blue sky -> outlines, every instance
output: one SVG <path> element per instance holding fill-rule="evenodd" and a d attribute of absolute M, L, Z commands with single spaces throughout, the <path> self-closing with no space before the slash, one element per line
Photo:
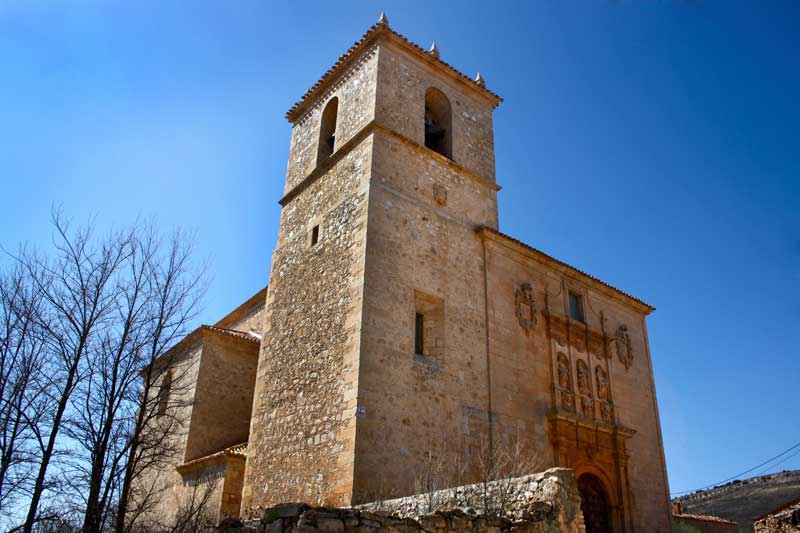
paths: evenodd
<path fill-rule="evenodd" d="M 485 2 L 447 2 L 214 2 L 202 1 L 0 0 L 0 176 L 4 206 L 0 213 L 0 244 L 13 249 L 22 241 L 40 245 L 49 242 L 48 212 L 56 204 L 79 222 L 95 216 L 101 228 L 130 223 L 138 217 L 155 217 L 166 229 L 178 225 L 196 231 L 200 256 L 210 258 L 213 277 L 202 322 L 213 322 L 266 283 L 277 224 L 291 129 L 282 115 L 385 10 L 393 28 L 426 47 L 435 39 L 445 60 L 470 75 L 480 70 L 489 88 L 506 98 L 494 115 L 501 230 L 644 299 L 658 308 L 648 321 L 671 488 L 675 492 L 714 483 L 753 466 L 800 441 L 798 320 L 800 316 L 800 135 L 800 43 L 796 34 L 800 5 L 794 2 L 672 1 L 660 0 Z M 800 468 L 800 454 L 774 468 Z"/>

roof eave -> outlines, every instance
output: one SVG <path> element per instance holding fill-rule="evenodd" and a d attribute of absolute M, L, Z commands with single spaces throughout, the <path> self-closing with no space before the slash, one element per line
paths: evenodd
<path fill-rule="evenodd" d="M 539 250 L 521 241 L 492 228 L 486 226 L 482 226 L 477 229 L 479 236 L 497 241 L 503 241 L 514 245 L 523 249 L 539 258 L 564 268 L 573 275 L 584 279 L 597 286 L 604 288 L 606 293 L 610 293 L 620 300 L 637 309 L 644 314 L 647 315 L 653 312 L 656 308 L 649 304 L 627 293 L 592 275 Z"/>
<path fill-rule="evenodd" d="M 495 108 L 504 99 L 440 59 L 430 54 L 401 34 L 393 30 L 385 22 L 378 22 L 369 28 L 366 33 L 347 50 L 344 54 L 340 56 L 331 68 L 326 71 L 287 112 L 285 116 L 290 123 L 295 123 L 305 112 L 309 107 L 314 99 L 325 92 L 337 76 L 358 59 L 359 53 L 381 37 L 385 37 L 395 43 L 410 51 L 419 57 L 440 68 L 444 68 L 452 77 L 490 101 Z"/>

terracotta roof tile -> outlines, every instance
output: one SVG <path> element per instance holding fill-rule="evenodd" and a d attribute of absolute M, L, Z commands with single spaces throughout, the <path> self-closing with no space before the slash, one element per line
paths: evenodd
<path fill-rule="evenodd" d="M 467 76 L 446 62 L 428 52 L 401 34 L 390 28 L 388 24 L 380 21 L 369 28 L 367 32 L 346 51 L 334 64 L 286 113 L 286 118 L 291 122 L 297 119 L 311 97 L 317 95 L 322 87 L 342 70 L 356 55 L 360 51 L 377 36 L 383 33 L 390 34 L 398 38 L 405 44 L 411 48 L 426 55 L 448 70 L 459 78 L 496 101 L 495 106 L 501 102 L 502 98 L 493 92 L 485 88 L 482 84 Z"/>
<path fill-rule="evenodd" d="M 193 469 L 198 466 L 213 460 L 228 456 L 239 457 L 246 457 L 248 442 L 244 442 L 224 449 L 214 453 L 191 460 L 176 467 L 178 471 L 184 471 Z"/>
<path fill-rule="evenodd" d="M 217 333 L 224 335 L 226 335 L 248 341 L 260 343 L 261 339 L 255 335 L 245 332 L 215 326 L 207 325 L 202 325 L 201 328 Z"/>

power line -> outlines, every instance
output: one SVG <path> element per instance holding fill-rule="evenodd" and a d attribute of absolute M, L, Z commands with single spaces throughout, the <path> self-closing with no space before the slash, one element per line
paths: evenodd
<path fill-rule="evenodd" d="M 800 449 L 795 451 L 795 452 L 763 470 L 756 475 L 764 475 L 769 470 L 771 470 L 800 454 Z"/>
<path fill-rule="evenodd" d="M 675 496 L 687 494 L 698 491 L 703 490 L 726 483 L 738 478 L 743 475 L 758 469 L 800 447 L 800 441 L 798 443 L 766 461 L 765 461 L 758 465 L 726 479 L 703 487 L 691 490 L 678 492 L 672 492 L 670 496 Z"/>

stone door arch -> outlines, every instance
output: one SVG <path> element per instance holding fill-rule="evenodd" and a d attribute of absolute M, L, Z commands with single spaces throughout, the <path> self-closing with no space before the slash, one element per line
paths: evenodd
<path fill-rule="evenodd" d="M 611 506 L 608 494 L 601 480 L 593 474 L 585 473 L 578 477 L 578 487 L 581 499 L 581 509 L 583 513 L 586 529 L 586 533 L 612 533 L 611 510 Z"/>

